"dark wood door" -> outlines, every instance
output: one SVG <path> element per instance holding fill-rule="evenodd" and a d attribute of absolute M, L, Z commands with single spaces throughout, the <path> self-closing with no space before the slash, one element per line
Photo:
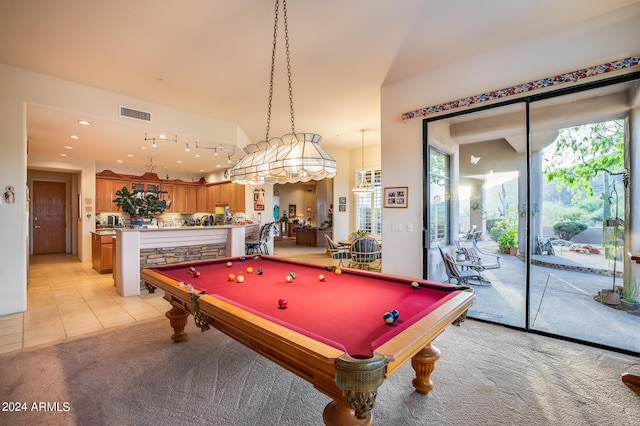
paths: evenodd
<path fill-rule="evenodd" d="M 66 252 L 66 224 L 65 220 L 66 214 L 66 190 L 64 182 L 34 181 L 32 195 L 32 216 L 33 254 L 62 253 Z"/>

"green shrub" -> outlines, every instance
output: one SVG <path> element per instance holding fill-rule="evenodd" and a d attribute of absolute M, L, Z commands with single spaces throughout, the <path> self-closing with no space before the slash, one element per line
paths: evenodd
<path fill-rule="evenodd" d="M 498 242 L 501 236 L 504 234 L 505 230 L 503 228 L 495 227 L 496 226 L 492 227 L 489 234 L 492 241 Z"/>
<path fill-rule="evenodd" d="M 567 240 L 571 240 L 577 235 L 587 229 L 587 225 L 583 223 L 572 221 L 563 221 L 565 222 L 560 222 L 553 225 L 554 232 L 560 239 Z"/>

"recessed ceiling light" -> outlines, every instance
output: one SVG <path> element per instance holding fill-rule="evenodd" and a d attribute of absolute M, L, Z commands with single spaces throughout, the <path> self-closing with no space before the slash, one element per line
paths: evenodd
<path fill-rule="evenodd" d="M 204 169 L 201 169 L 198 171 L 203 172 L 204 172 Z"/>
<path fill-rule="evenodd" d="M 117 160 L 118 163 L 122 163 L 124 161 L 122 160 Z"/>
<path fill-rule="evenodd" d="M 90 122 L 86 120 L 78 120 L 78 123 L 82 125 L 91 125 L 91 122 Z"/>
<path fill-rule="evenodd" d="M 145 150 L 147 149 L 145 148 L 147 147 L 143 146 L 141 147 L 140 148 L 140 149 Z"/>
<path fill-rule="evenodd" d="M 79 139 L 79 136 L 75 135 L 71 135 L 70 138 L 73 139 Z"/>
<path fill-rule="evenodd" d="M 201 156 L 199 154 L 195 154 L 195 157 L 198 158 Z"/>
<path fill-rule="evenodd" d="M 182 160 L 177 160 L 177 163 L 181 164 L 182 162 Z"/>
<path fill-rule="evenodd" d="M 218 165 L 215 167 L 219 168 L 222 166 Z"/>
<path fill-rule="evenodd" d="M 64 148 L 70 150 L 74 148 L 71 146 L 64 146 Z"/>
<path fill-rule="evenodd" d="M 126 155 L 131 158 L 134 157 L 134 156 L 135 155 L 131 154 Z"/>
<path fill-rule="evenodd" d="M 66 154 L 63 153 L 59 154 L 60 156 L 65 157 L 68 155 Z"/>

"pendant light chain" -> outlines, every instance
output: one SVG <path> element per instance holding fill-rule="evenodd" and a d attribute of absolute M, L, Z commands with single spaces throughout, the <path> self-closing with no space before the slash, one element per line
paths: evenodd
<path fill-rule="evenodd" d="M 279 0 L 276 0 L 275 5 L 275 14 L 272 52 L 270 76 L 270 82 L 268 102 L 267 120 L 265 141 L 269 140 L 270 129 L 274 79 L 277 44 L 278 19 L 279 15 Z M 291 71 L 290 57 L 289 40 L 287 13 L 286 0 L 283 0 L 283 15 L 285 39 L 287 70 L 291 124 L 292 134 L 295 134 L 295 125 L 294 116 L 293 97 Z"/>

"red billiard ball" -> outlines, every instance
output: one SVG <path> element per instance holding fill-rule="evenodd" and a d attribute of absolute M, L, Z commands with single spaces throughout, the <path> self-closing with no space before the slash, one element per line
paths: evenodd
<path fill-rule="evenodd" d="M 235 281 L 236 278 L 234 274 L 229 274 L 228 276 L 228 280 L 231 281 Z"/>
<path fill-rule="evenodd" d="M 293 280 L 293 278 L 289 275 L 288 274 L 285 278 L 285 280 L 287 283 L 291 283 Z"/>
<path fill-rule="evenodd" d="M 322 274 L 321 273 L 318 277 L 318 280 L 321 281 L 325 281 L 326 279 L 326 277 Z"/>
<path fill-rule="evenodd" d="M 200 272 L 196 270 L 196 271 L 193 272 L 193 276 L 195 277 L 199 277 L 201 274 Z"/>
<path fill-rule="evenodd" d="M 288 302 L 286 298 L 280 298 L 278 302 L 278 307 L 281 309 L 283 309 L 287 307 Z"/>

